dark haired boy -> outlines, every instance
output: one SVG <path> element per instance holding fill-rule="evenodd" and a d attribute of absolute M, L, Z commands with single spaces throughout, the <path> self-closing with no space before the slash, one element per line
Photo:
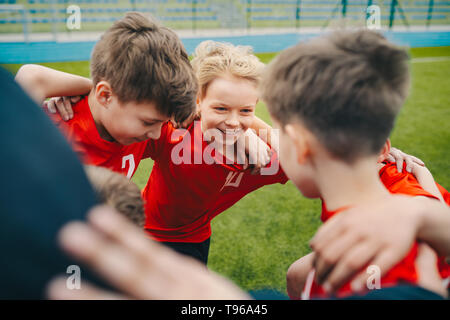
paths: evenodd
<path fill-rule="evenodd" d="M 283 51 L 271 64 L 262 85 L 263 97 L 267 104 L 276 128 L 280 128 L 280 161 L 285 172 L 304 195 L 310 198 L 321 198 L 324 204 L 323 222 L 349 208 L 370 203 L 387 201 L 392 197 L 381 181 L 378 173 L 377 159 L 394 125 L 395 119 L 407 95 L 409 85 L 408 56 L 406 52 L 390 43 L 380 34 L 366 30 L 355 32 L 334 33 Z M 422 272 L 428 273 L 432 269 L 437 270 L 436 260 L 416 261 L 419 249 L 417 241 L 402 260 L 390 270 L 380 270 L 385 275 L 379 280 L 382 287 L 394 286 L 402 283 L 417 284 Z M 326 294 L 331 288 L 319 285 L 312 269 L 306 280 L 305 297 L 330 297 Z M 337 243 L 328 243 L 326 250 L 337 252 L 344 249 L 343 242 L 353 241 L 344 234 Z M 337 297 L 349 296 L 361 288 L 353 288 L 349 282 L 336 291 Z M 348 262 L 355 264 L 368 253 L 363 250 L 352 252 L 353 256 L 346 257 Z M 438 277 L 427 283 L 427 288 L 439 288 Z M 311 267 L 321 268 L 310 255 L 309 263 Z M 415 195 L 434 196 L 424 192 Z"/>

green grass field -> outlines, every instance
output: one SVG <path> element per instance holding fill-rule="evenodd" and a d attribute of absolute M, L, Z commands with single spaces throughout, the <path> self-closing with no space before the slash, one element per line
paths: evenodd
<path fill-rule="evenodd" d="M 285 293 L 285 272 L 293 261 L 309 252 L 308 242 L 319 226 L 320 201 L 304 199 L 291 183 L 285 185 L 266 186 L 248 195 L 234 206 L 213 220 L 213 235 L 211 241 L 209 268 L 230 278 L 241 287 L 247 290 L 271 288 Z M 448 190 L 450 186 L 450 96 L 449 92 L 450 58 L 450 47 L 420 48 L 411 50 L 412 89 L 410 95 L 400 115 L 392 136 L 393 146 L 422 159 L 434 175 L 435 179 Z M 74 62 L 72 63 L 50 63 L 45 65 L 61 70 L 85 76 L 89 75 L 89 62 Z M 143 161 L 133 179 L 140 187 L 144 186 L 151 170 L 152 160 Z M 260 102 L 256 115 L 270 123 L 268 113 L 264 105 Z M 445 60 L 424 62 L 416 59 L 425 57 L 449 57 Z M 258 56 L 265 62 L 269 62 L 276 54 L 262 54 Z M 14 73 L 20 66 L 15 64 L 5 66 Z"/>

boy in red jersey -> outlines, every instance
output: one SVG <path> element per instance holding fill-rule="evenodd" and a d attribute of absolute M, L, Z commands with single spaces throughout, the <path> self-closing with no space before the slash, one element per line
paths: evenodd
<path fill-rule="evenodd" d="M 255 110 L 258 98 L 257 86 L 265 66 L 248 48 L 210 41 L 205 41 L 197 47 L 192 64 L 196 73 L 200 88 L 197 101 L 201 119 L 190 124 L 187 129 L 175 130 L 170 123 L 163 127 L 160 139 L 149 143 L 150 155 L 155 161 L 149 180 L 143 192 L 146 209 L 146 220 L 145 229 L 152 238 L 163 243 L 179 252 L 196 258 L 206 264 L 208 258 L 212 219 L 238 201 L 247 194 L 265 185 L 276 183 L 286 183 L 288 179 L 279 167 L 276 153 L 273 153 L 270 163 L 257 175 L 253 175 L 235 155 L 247 130 L 255 126 Z"/>
<path fill-rule="evenodd" d="M 65 74 L 41 66 L 25 65 L 17 72 L 16 79 L 39 104 L 47 97 L 81 94 L 90 90 L 90 94 L 76 104 L 74 118 L 64 123 L 59 116 L 52 117 L 65 134 L 84 163 L 104 167 L 123 174 L 130 178 L 134 173 L 141 159 L 146 156 L 147 139 L 159 139 L 162 125 L 172 118 L 177 122 L 182 122 L 194 113 L 197 88 L 195 77 L 186 52 L 178 36 L 173 32 L 138 13 L 128 13 L 124 18 L 118 21 L 104 33 L 92 52 L 91 65 L 92 84 L 89 80 L 79 77 L 70 78 Z"/>
<path fill-rule="evenodd" d="M 405 170 L 398 172 L 396 164 L 385 160 L 391 147 L 389 139 L 388 139 L 381 154 L 378 159 L 379 175 L 381 181 L 388 191 L 394 194 L 403 194 L 413 196 L 419 196 L 428 197 L 432 199 L 438 199 L 445 203 L 444 197 L 448 197 L 448 193 L 445 189 L 435 182 L 431 174 L 425 166 L 413 165 L 410 173 Z M 296 300 L 303 298 L 325 294 L 323 290 L 313 282 L 310 275 L 308 282 L 308 276 L 313 268 L 314 252 L 301 258 L 292 264 L 289 268 L 286 277 L 287 283 L 287 291 L 290 298 Z M 421 286 L 428 288 L 442 295 L 446 294 L 445 289 L 448 285 L 449 273 L 450 268 L 446 262 L 444 257 L 439 257 L 437 264 L 433 266 L 426 261 L 426 270 L 422 271 L 419 278 L 416 269 L 405 267 L 405 262 L 396 266 L 396 277 L 401 275 L 404 281 L 414 282 L 418 281 Z M 337 213 L 328 211 L 324 202 L 322 202 L 322 209 L 321 220 L 324 222 Z M 344 294 L 352 291 L 348 284 L 343 288 L 337 294 Z M 410 260 L 414 260 L 418 247 L 416 246 L 411 252 Z M 430 248 L 421 250 L 430 250 L 429 256 L 433 259 L 433 252 Z M 382 286 L 387 283 L 388 276 L 383 278 Z M 443 279 L 443 285 L 439 286 L 439 278 Z M 395 274 L 392 270 L 389 272 L 391 275 Z M 414 265 L 414 261 L 410 261 L 411 265 Z M 441 276 L 437 275 L 438 270 Z"/>
<path fill-rule="evenodd" d="M 321 219 L 326 220 L 341 211 L 366 203 L 388 201 L 390 196 L 378 175 L 377 158 L 394 124 L 395 119 L 407 95 L 409 80 L 406 52 L 395 47 L 379 34 L 365 30 L 354 33 L 335 33 L 330 36 L 319 38 L 305 44 L 300 44 L 283 52 L 272 62 L 262 86 L 263 94 L 276 127 L 280 128 L 280 157 L 283 168 L 288 176 L 304 195 L 311 198 L 321 197 L 326 206 Z M 437 276 L 436 260 L 416 261 L 418 247 L 416 242 L 400 263 L 389 270 L 380 270 L 385 276 L 381 278 L 381 285 L 386 287 L 404 283 L 417 284 L 424 267 L 429 271 L 431 267 Z M 318 285 L 312 272 L 306 280 L 305 273 L 301 276 L 310 288 L 309 297 L 328 297 L 326 290 Z M 426 287 L 438 293 L 444 294 L 438 277 L 428 277 Z M 347 283 L 336 290 L 337 297 L 345 297 L 355 293 Z M 327 250 L 338 251 L 343 249 L 342 243 L 329 243 Z M 323 268 L 315 262 L 311 254 L 304 262 L 318 269 Z M 350 261 L 360 259 L 366 254 L 363 250 L 350 257 L 345 257 Z M 434 196 L 418 187 L 412 195 Z M 406 193 L 410 194 L 413 188 L 405 187 Z M 382 179 L 385 174 L 383 169 L 380 173 Z M 342 241 L 346 241 L 344 233 Z"/>

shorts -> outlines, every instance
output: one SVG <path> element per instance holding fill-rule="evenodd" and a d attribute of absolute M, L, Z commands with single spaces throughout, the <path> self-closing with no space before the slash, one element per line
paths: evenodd
<path fill-rule="evenodd" d="M 199 243 L 177 242 L 160 242 L 170 248 L 181 254 L 189 256 L 196 259 L 206 265 L 207 265 L 210 243 L 210 238 L 204 241 Z"/>

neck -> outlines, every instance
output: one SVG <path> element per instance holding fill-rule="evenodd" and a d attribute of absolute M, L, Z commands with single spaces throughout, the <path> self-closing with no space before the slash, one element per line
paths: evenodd
<path fill-rule="evenodd" d="M 359 204 L 377 201 L 389 194 L 379 178 L 376 160 L 371 157 L 356 161 L 352 164 L 348 164 L 341 161 L 331 160 L 329 158 L 321 163 L 316 162 L 316 182 L 323 200 L 325 201 L 328 210 L 333 211 L 346 206 L 354 206 Z"/>
<path fill-rule="evenodd" d="M 101 138 L 105 140 L 110 142 L 114 141 L 114 140 L 105 128 L 102 123 L 102 107 L 95 97 L 95 88 L 93 88 L 89 94 L 88 98 L 88 102 L 92 116 L 96 126 L 96 128 Z"/>

